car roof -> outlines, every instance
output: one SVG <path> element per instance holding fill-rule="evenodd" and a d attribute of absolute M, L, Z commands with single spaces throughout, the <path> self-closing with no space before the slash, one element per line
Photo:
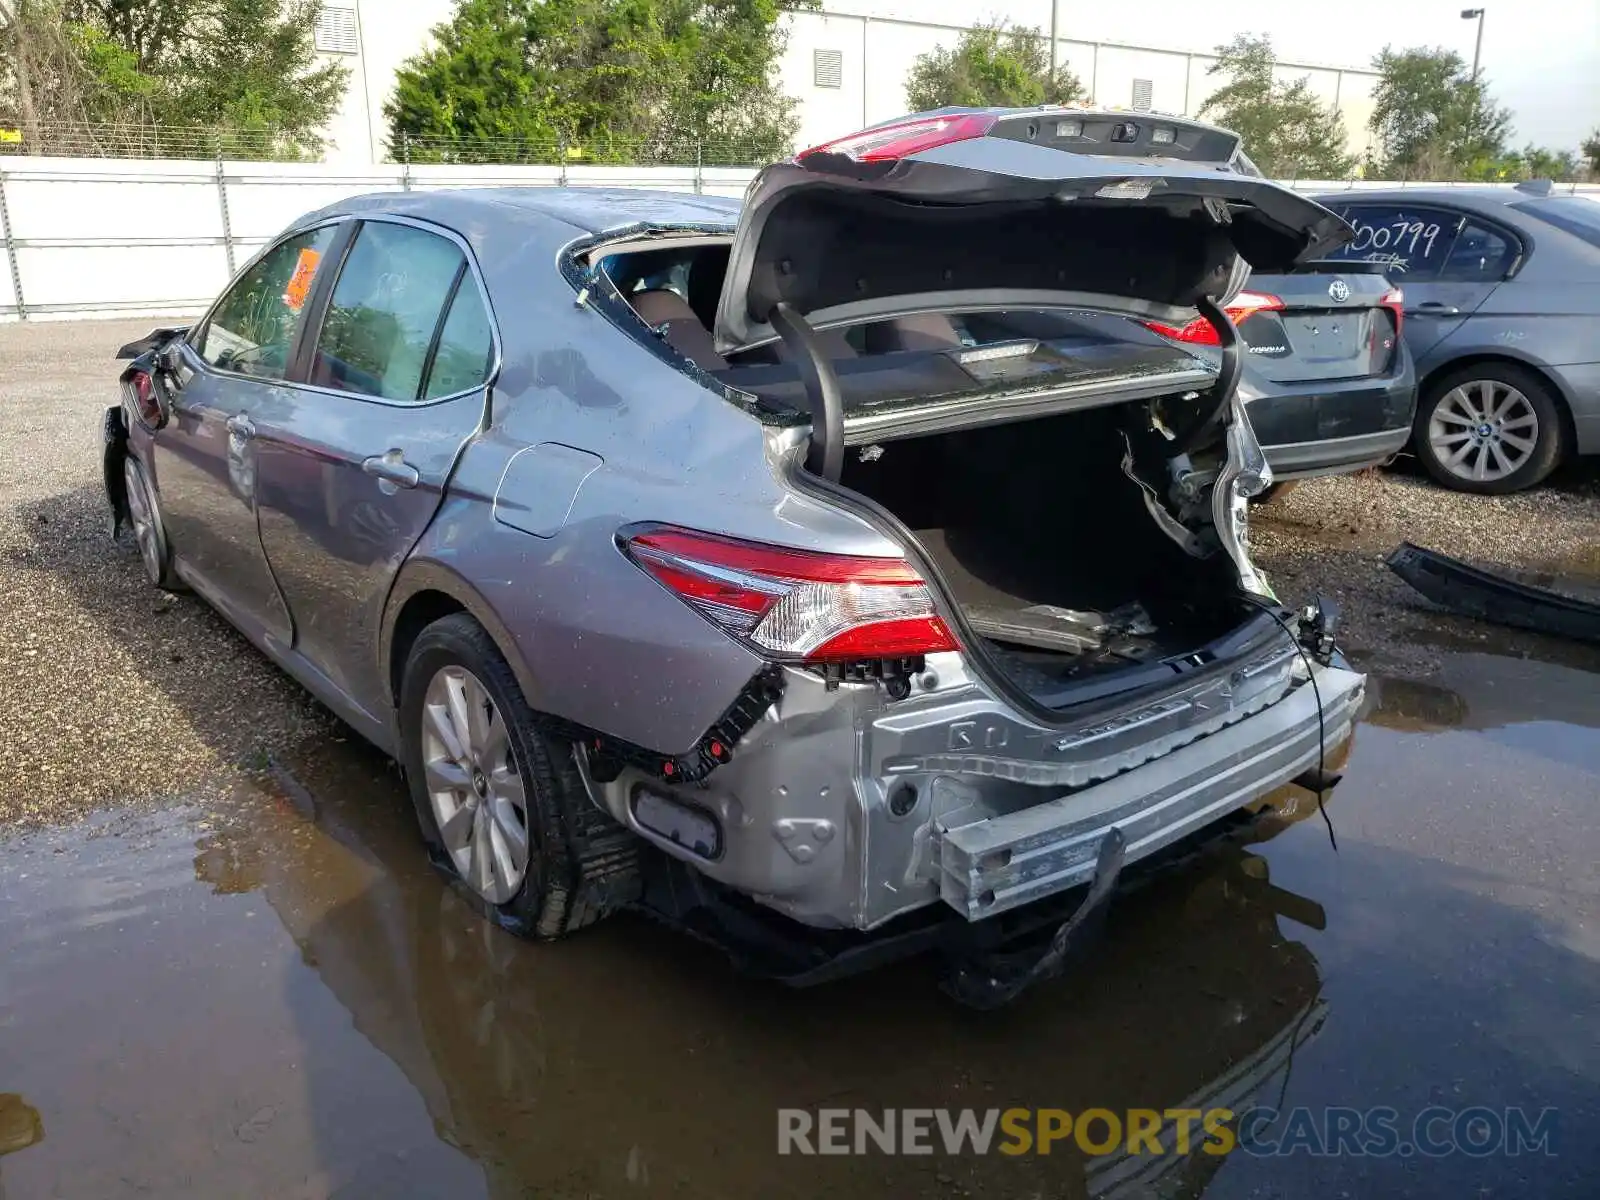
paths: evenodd
<path fill-rule="evenodd" d="M 696 225 L 725 226 L 731 232 L 736 223 L 741 202 L 725 197 L 642 189 L 533 186 L 507 186 L 372 193 L 347 198 L 307 216 L 298 224 L 340 215 L 363 215 L 379 213 L 413 216 L 459 230 L 465 223 L 493 222 L 496 212 L 508 208 L 542 215 L 591 234 L 638 225 Z"/>
<path fill-rule="evenodd" d="M 1459 185 L 1451 186 L 1357 189 L 1317 194 L 1316 199 L 1325 204 L 1373 202 L 1397 202 L 1451 204 L 1483 210 L 1507 206 L 1520 202 L 1545 198 L 1545 194 L 1520 190 L 1514 187 Z"/>

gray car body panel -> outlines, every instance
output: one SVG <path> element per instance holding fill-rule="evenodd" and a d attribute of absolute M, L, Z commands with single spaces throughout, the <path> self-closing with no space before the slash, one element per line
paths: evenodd
<path fill-rule="evenodd" d="M 334 646 L 332 637 L 288 641 L 238 621 L 255 642 L 377 745 L 396 750 L 396 631 L 409 606 L 443 597 L 477 617 L 505 654 L 533 710 L 664 755 L 689 751 L 767 663 L 692 610 L 624 556 L 618 533 L 640 522 L 671 524 L 800 549 L 899 558 L 905 550 L 870 519 L 793 480 L 806 430 L 764 420 L 618 312 L 595 303 L 571 252 L 601 235 L 655 227 L 732 229 L 732 204 L 673 194 L 500 190 L 357 197 L 305 218 L 294 227 L 352 216 L 423 221 L 460 237 L 483 278 L 500 338 L 499 365 L 480 393 L 402 411 L 285 382 L 296 403 L 354 404 L 351 429 L 309 416 L 281 440 L 321 452 L 327 473 L 349 482 L 351 503 L 383 508 L 381 482 L 347 465 L 403 441 L 429 483 L 407 494 L 416 509 L 373 535 L 335 521 L 317 542 L 310 528 L 277 530 L 292 626 L 314 627 L 320 585 L 350 593 L 337 606 L 362 644 Z M 1246 792 L 1274 787 L 1303 759 L 1305 683 L 1287 639 L 1193 682 L 1194 696 L 1169 693 L 1047 720 L 1022 715 L 965 654 L 934 655 L 911 700 L 891 705 L 879 683 L 828 687 L 818 674 L 787 668 L 787 691 L 690 802 L 715 807 L 728 833 L 724 858 L 694 865 L 809 925 L 866 928 L 943 898 L 969 918 L 988 914 L 939 881 L 941 846 L 958 824 L 973 839 L 977 825 L 1084 787 L 1136 792 L 1148 760 L 1191 742 L 1234 757 L 1295 730 L 1294 753 L 1254 776 L 1194 792 L 1181 820 L 1143 814 L 1162 829 L 1218 814 Z M 1229 455 L 1212 503 L 1218 522 L 1243 513 L 1234 478 L 1261 479 L 1266 469 L 1236 396 Z M 592 784 L 594 800 L 668 853 L 685 852 L 634 819 L 629 770 L 617 784 Z M 913 777 L 928 798 L 928 820 L 889 820 L 888 791 Z M 1066 805 L 1059 832 L 1069 840 L 1083 835 L 1084 805 Z M 145 462 L 166 432 L 136 432 L 130 449 Z M 1358 677 L 1323 672 L 1330 697 L 1359 689 Z M 265 530 L 292 516 L 282 497 L 265 509 Z M 1240 585 L 1261 590 L 1244 559 Z M 308 310 L 334 278 L 322 273 Z M 1262 719 L 1296 696 L 1283 718 Z M 1145 831 L 1142 854 L 1161 840 Z M 1223 548 L 1243 558 L 1231 533 Z"/>
<path fill-rule="evenodd" d="M 1401 274 L 1392 277 L 1406 292 L 1406 339 L 1413 352 L 1420 385 L 1467 360 L 1498 359 L 1530 367 L 1549 380 L 1562 397 L 1572 417 L 1578 453 L 1600 453 L 1600 249 L 1513 206 L 1537 200 L 1538 196 L 1520 190 L 1463 187 L 1360 191 L 1322 195 L 1319 200 L 1341 214 L 1358 205 L 1404 205 L 1435 208 L 1473 219 L 1509 233 L 1521 242 L 1524 251 L 1505 279 L 1485 282 L 1416 281 Z M 1443 305 L 1445 313 L 1421 305 Z"/>

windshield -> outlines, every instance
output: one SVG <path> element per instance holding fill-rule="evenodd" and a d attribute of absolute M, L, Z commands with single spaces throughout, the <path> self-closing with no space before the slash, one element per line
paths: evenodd
<path fill-rule="evenodd" d="M 1519 202 L 1509 206 L 1514 209 L 1581 239 L 1591 246 L 1600 248 L 1600 201 L 1575 196 L 1555 197 Z"/>

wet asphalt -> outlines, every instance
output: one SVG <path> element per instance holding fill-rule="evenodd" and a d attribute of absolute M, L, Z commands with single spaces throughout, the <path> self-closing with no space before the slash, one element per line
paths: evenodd
<path fill-rule="evenodd" d="M 30 392 L 14 340 L 0 386 L 0 578 L 10 609 L 0 628 L 0 669 L 14 686 L 0 721 L 0 871 L 0 1200 L 40 1197 L 903 1197 L 1594 1197 L 1600 1189 L 1600 778 L 1600 650 L 1415 615 L 1365 648 L 1372 700 L 1329 808 L 1337 851 L 1308 793 L 1287 789 L 1251 835 L 1220 845 L 1116 899 L 1104 941 L 1078 969 L 995 1014 L 963 1010 L 938 991 L 934 964 L 921 959 L 801 993 L 737 976 L 717 954 L 638 917 L 622 915 L 559 945 L 532 945 L 485 925 L 426 864 L 399 775 L 189 598 L 158 602 L 138 586 L 132 551 L 107 556 L 93 484 L 93 410 L 106 390 L 88 367 Z M 1058 1143 L 1049 1155 L 783 1157 L 776 1152 L 779 1108 L 1244 1108 L 1252 1099 L 1283 1111 L 1392 1108 L 1403 1131 L 1426 1110 L 1555 1113 L 1546 1153 L 1176 1155 L 1128 1161 Z M 1301 569 L 1356 588 L 1357 559 L 1326 560 L 1309 537 Z M 1554 510 L 1593 513 L 1587 482 Z M 1361 496 L 1380 484 L 1328 481 L 1325 494 Z"/>

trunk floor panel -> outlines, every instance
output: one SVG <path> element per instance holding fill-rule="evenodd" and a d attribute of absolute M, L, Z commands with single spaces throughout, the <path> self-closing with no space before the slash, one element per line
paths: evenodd
<path fill-rule="evenodd" d="M 846 455 L 841 481 L 896 515 L 939 571 L 947 598 L 968 622 L 968 636 L 979 638 L 997 669 L 1042 706 L 1056 708 L 1098 695 L 1152 684 L 1187 667 L 1162 661 L 1181 658 L 1220 639 L 1247 618 L 1233 597 L 1238 584 L 1226 555 L 1192 558 L 1160 529 L 1145 506 L 1144 491 L 1121 467 L 1130 450 L 1146 477 L 1161 477 L 1167 450 L 1139 406 L 1116 404 L 1094 410 L 888 441 L 874 454 Z M 1074 612 L 1135 617 L 1122 626 L 1095 633 L 1098 619 L 1074 620 Z M 1080 644 L 1080 629 L 1093 635 Z"/>
<path fill-rule="evenodd" d="M 1101 580 L 1096 588 L 1092 574 L 1073 571 L 1069 562 L 1058 566 L 1041 557 L 1019 558 L 1012 543 L 996 544 L 977 530 L 934 528 L 913 531 L 923 550 L 940 566 L 950 596 L 968 616 L 999 618 L 1027 621 L 1022 610 L 1048 604 L 1108 613 L 1135 603 L 1135 597 L 1113 591 L 1113 585 Z M 1157 627 L 1152 634 L 1115 634 L 1077 652 L 1068 647 L 1053 649 L 990 639 L 992 658 L 1016 685 L 1038 697 L 1077 680 L 1181 654 L 1206 641 L 1211 634 Z"/>

